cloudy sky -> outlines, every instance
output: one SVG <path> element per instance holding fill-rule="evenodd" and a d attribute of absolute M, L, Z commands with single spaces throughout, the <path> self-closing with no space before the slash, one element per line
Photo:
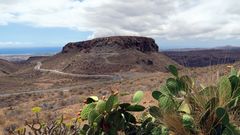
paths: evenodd
<path fill-rule="evenodd" d="M 39 47 L 49 47 L 62 46 L 68 42 L 73 41 L 77 41 L 89 39 L 96 37 L 120 35 L 127 35 L 146 36 L 154 38 L 162 49 L 176 48 L 203 47 L 209 47 L 231 45 L 236 46 L 240 45 L 240 0 L 0 0 L 0 48 Z"/>

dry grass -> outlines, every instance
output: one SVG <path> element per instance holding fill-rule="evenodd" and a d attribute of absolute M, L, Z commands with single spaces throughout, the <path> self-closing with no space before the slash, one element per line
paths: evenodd
<path fill-rule="evenodd" d="M 171 113 L 167 113 L 169 114 L 165 114 L 163 120 L 164 125 L 166 125 L 169 129 L 171 131 L 175 134 L 178 135 L 189 135 L 191 134 L 187 132 L 184 127 L 182 123 L 181 116 L 180 118 L 177 114 Z"/>
<path fill-rule="evenodd" d="M 42 113 L 46 114 L 44 119 L 51 119 L 55 116 L 63 114 L 66 121 L 76 116 L 79 111 L 81 107 L 81 103 L 87 96 L 91 95 L 104 96 L 108 96 L 110 92 L 113 87 L 117 88 L 122 96 L 120 96 L 121 100 L 128 102 L 131 98 L 133 92 L 137 90 L 143 90 L 146 94 L 143 100 L 143 105 L 148 106 L 156 103 L 154 101 L 151 96 L 151 91 L 156 88 L 157 88 L 163 83 L 165 79 L 169 77 L 170 75 L 166 73 L 157 72 L 155 73 L 130 73 L 122 74 L 127 78 L 123 81 L 115 82 L 103 82 L 99 80 L 96 85 L 90 85 L 86 87 L 82 88 L 75 88 L 68 92 L 53 92 L 41 94 L 29 94 L 4 98 L 3 99 L 1 104 L 5 104 L 0 110 L 2 113 L 0 117 L 4 117 L 6 120 L 0 121 L 0 127 L 6 127 L 12 124 L 22 125 L 24 120 L 31 116 L 31 108 L 35 106 L 40 106 L 44 108 Z M 187 74 L 191 76 L 196 80 L 201 80 L 196 84 L 200 84 L 206 85 L 210 83 L 215 82 L 218 77 L 228 72 L 229 70 L 226 65 L 222 65 L 218 66 L 201 68 L 190 68 L 182 70 L 180 74 Z M 64 85 L 72 85 L 81 84 L 89 82 L 94 80 L 79 80 L 75 78 L 61 78 L 61 80 L 59 76 L 49 76 L 58 88 Z M 34 82 L 39 82 L 42 86 L 46 87 L 40 83 L 45 83 L 49 84 L 46 76 Z M 175 121 L 176 124 L 179 120 L 175 117 L 170 117 L 166 122 L 171 126 L 170 121 Z M 201 103 L 207 100 L 205 98 L 199 97 L 195 98 Z M 179 134 L 184 134 L 185 132 L 180 127 L 174 130 L 180 131 Z M 203 110 L 202 105 L 198 105 L 198 109 L 202 111 Z M 214 91 L 209 95 L 215 95 Z M 238 116 L 234 116 L 232 119 L 236 118 Z M 218 74 L 215 74 L 217 70 Z M 10 108 L 15 110 L 9 110 Z M 211 96 L 206 98 L 211 98 Z M 57 84 L 60 83 L 61 85 Z"/>

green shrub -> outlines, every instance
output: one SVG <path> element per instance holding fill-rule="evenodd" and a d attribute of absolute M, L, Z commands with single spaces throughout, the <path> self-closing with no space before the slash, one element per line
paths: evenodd
<path fill-rule="evenodd" d="M 232 69 L 230 75 L 221 77 L 216 85 L 212 85 L 205 87 L 200 84 L 195 86 L 193 79 L 185 75 L 181 76 L 175 66 L 171 65 L 167 68 L 172 75 L 160 88 L 152 92 L 152 98 L 159 102 L 157 105 L 144 108 L 140 103 L 144 96 L 143 91 L 137 91 L 134 95 L 131 103 L 120 102 L 117 93 L 111 95 L 107 100 L 101 99 L 95 96 L 91 96 L 86 99 L 86 104 L 83 108 L 80 114 L 80 118 L 76 118 L 73 122 L 68 124 L 64 123 L 62 117 L 58 120 L 54 121 L 50 124 L 44 123 L 39 118 L 39 114 L 42 108 L 33 108 L 33 112 L 37 114 L 36 117 L 35 123 L 31 124 L 27 123 L 26 125 L 36 134 L 45 134 L 50 135 L 61 134 L 66 135 L 70 134 L 77 135 L 115 135 L 119 134 L 134 135 L 239 135 L 239 124 L 238 115 L 240 112 L 239 104 L 240 92 L 240 79 L 239 75 L 235 69 Z M 11 133 L 22 135 L 26 134 L 26 128 L 22 128 Z M 134 112 L 141 112 L 142 116 L 140 120 L 137 119 Z M 40 128 L 38 129 L 34 128 L 37 123 Z M 54 127 L 52 131 L 50 127 Z"/>
<path fill-rule="evenodd" d="M 238 130 L 239 125 L 235 125 L 238 121 L 231 119 L 230 121 L 230 115 L 239 110 L 240 86 L 239 80 L 240 80 L 239 76 L 233 68 L 229 77 L 224 76 L 220 78 L 220 79 L 216 86 L 200 87 L 194 85 L 194 81 L 188 76 L 179 76 L 179 74 L 174 66 L 169 66 L 168 68 L 174 77 L 167 79 L 166 84 L 161 87 L 158 91 L 152 91 L 153 98 L 159 101 L 159 106 L 151 107 L 149 110 L 151 115 L 157 119 L 161 123 L 168 128 L 170 132 L 181 135 L 182 134 L 193 134 L 216 135 L 236 135 L 240 134 Z M 179 118 L 183 119 L 182 120 L 182 124 L 178 124 Z M 171 118 L 170 114 L 177 117 L 175 119 Z M 163 119 L 167 117 L 171 119 Z M 184 129 L 180 128 L 183 125 Z"/>
<path fill-rule="evenodd" d="M 134 115 L 129 112 L 140 112 L 145 110 L 145 107 L 137 104 L 142 100 L 143 95 L 143 91 L 138 91 L 134 94 L 133 99 L 133 104 L 127 103 L 121 103 L 118 99 L 118 95 L 114 94 L 109 97 L 106 101 L 102 100 L 99 100 L 86 105 L 87 106 L 91 105 L 95 107 L 90 109 L 92 110 L 90 112 L 88 108 L 84 108 L 81 113 L 82 116 L 82 114 L 86 114 L 85 111 L 89 112 L 88 115 L 88 120 L 87 118 L 88 124 L 83 125 L 85 128 L 80 130 L 81 134 L 89 134 L 93 135 L 96 134 L 96 135 L 104 133 L 104 134 L 115 135 L 119 133 L 120 132 L 122 132 L 126 134 L 135 134 L 140 131 L 139 130 L 140 126 L 137 125 L 137 121 Z"/>

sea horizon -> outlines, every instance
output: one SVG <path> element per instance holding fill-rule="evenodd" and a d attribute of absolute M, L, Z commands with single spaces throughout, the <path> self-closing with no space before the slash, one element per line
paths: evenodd
<path fill-rule="evenodd" d="M 0 55 L 2 56 L 6 55 L 4 56 L 15 55 L 50 55 L 55 54 L 61 51 L 62 49 L 62 47 L 34 47 L 30 48 L 0 48 Z"/>

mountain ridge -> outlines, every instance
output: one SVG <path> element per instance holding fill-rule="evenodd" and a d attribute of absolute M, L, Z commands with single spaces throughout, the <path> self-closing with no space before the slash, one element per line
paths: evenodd
<path fill-rule="evenodd" d="M 113 37 L 109 37 L 95 38 L 95 39 L 78 42 L 71 42 L 64 46 L 62 52 L 63 53 L 78 51 L 79 52 L 83 51 L 88 52 L 91 50 L 99 48 L 108 47 L 113 47 L 110 49 L 135 49 L 144 53 L 149 52 L 158 52 L 159 48 L 157 44 L 155 43 L 154 39 L 146 37 L 128 36 L 111 36 Z M 100 50 L 96 50 L 94 51 L 98 51 Z M 105 52 L 108 50 L 104 50 Z"/>
<path fill-rule="evenodd" d="M 90 40 L 78 42 L 70 42 L 64 46 L 61 52 L 43 61 L 43 68 L 48 69 L 57 69 L 57 70 L 71 73 L 84 74 L 104 74 L 122 72 L 133 71 L 137 71 L 141 72 L 144 71 L 148 72 L 159 71 L 166 71 L 165 67 L 170 64 L 173 64 L 179 66 L 178 64 L 163 54 L 159 52 L 159 48 L 154 39 L 146 37 L 128 36 L 115 36 L 111 37 L 98 38 Z"/>

